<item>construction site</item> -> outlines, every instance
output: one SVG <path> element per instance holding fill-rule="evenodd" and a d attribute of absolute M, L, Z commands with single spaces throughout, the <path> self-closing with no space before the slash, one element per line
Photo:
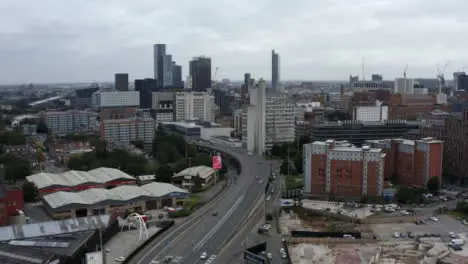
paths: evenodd
<path fill-rule="evenodd" d="M 435 264 L 439 263 L 450 264 L 468 264 L 468 250 L 453 251 L 447 244 L 447 238 L 442 235 L 437 235 L 421 231 L 409 236 L 395 238 L 395 230 L 405 231 L 407 227 L 417 226 L 413 223 L 362 224 L 357 222 L 339 220 L 333 217 L 308 214 L 304 214 L 302 210 L 287 210 L 280 215 L 279 219 L 280 233 L 286 238 L 290 260 L 294 264 L 362 264 Z M 302 237 L 294 235 L 297 231 L 326 232 L 333 233 L 337 232 L 353 234 L 360 234 L 358 238 L 350 235 L 343 235 L 339 237 Z M 467 239 L 465 233 L 460 229 L 460 238 Z"/>

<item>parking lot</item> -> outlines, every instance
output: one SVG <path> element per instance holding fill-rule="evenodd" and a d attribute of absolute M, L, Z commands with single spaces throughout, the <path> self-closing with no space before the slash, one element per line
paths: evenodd
<path fill-rule="evenodd" d="M 436 218 L 440 221 L 436 222 L 429 220 L 425 220 L 426 224 L 417 225 L 414 223 L 405 223 L 397 224 L 399 223 L 389 224 L 378 224 L 370 225 L 376 235 L 383 240 L 389 240 L 410 239 L 408 238 L 394 238 L 393 235 L 395 232 L 402 233 L 406 233 L 411 232 L 412 235 L 417 236 L 419 235 L 440 236 L 443 242 L 447 242 L 451 240 L 448 235 L 449 231 L 459 235 L 466 236 L 467 228 L 458 221 L 446 215 L 441 215 Z"/>

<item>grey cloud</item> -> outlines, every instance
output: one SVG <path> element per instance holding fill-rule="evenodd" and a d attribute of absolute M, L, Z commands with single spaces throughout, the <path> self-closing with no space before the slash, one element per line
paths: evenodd
<path fill-rule="evenodd" d="M 468 58 L 465 52 L 468 40 L 463 34 L 467 24 L 468 1 L 464 0 L 298 0 L 291 2 L 280 0 L 205 0 L 201 1 L 185 0 L 170 1 L 158 0 L 140 0 L 136 1 L 120 0 L 57 0 L 19 1 L 0 1 L 0 82 L 89 81 L 112 80 L 114 72 L 129 72 L 133 78 L 152 76 L 152 43 L 168 43 L 168 50 L 176 61 L 183 65 L 185 73 L 188 60 L 193 56 L 204 54 L 212 57 L 213 67 L 220 67 L 219 78 L 241 79 L 243 73 L 249 71 L 255 76 L 270 79 L 270 49 L 277 49 L 281 54 L 282 79 L 345 79 L 351 73 L 355 74 L 360 71 L 361 57 L 365 58 L 366 72 L 381 72 L 389 79 L 401 74 L 404 64 L 410 64 L 408 75 L 421 76 L 434 76 L 436 67 L 448 59 L 452 60 L 447 72 L 461 68 Z"/>

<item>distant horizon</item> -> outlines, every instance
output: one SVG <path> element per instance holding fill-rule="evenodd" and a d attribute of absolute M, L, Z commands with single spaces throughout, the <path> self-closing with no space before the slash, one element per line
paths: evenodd
<path fill-rule="evenodd" d="M 34 85 L 88 85 L 96 83 L 99 84 L 114 84 L 114 81 L 88 81 L 90 82 L 82 81 L 77 82 L 35 82 L 13 83 L 0 83 L 0 86 L 17 86 L 33 84 Z M 350 81 L 345 79 L 343 80 L 314 80 L 299 79 L 295 80 L 281 80 L 281 82 L 348 82 Z M 410 79 L 438 79 L 435 77 L 415 77 L 413 78 L 407 78 Z M 244 82 L 244 79 L 236 80 L 228 79 L 232 82 Z M 129 79 L 129 83 L 133 83 L 134 80 L 143 78 L 136 78 L 134 79 Z M 383 81 L 394 81 L 394 79 L 383 79 Z M 271 80 L 267 79 L 262 79 L 268 82 L 271 82 Z M 363 80 L 366 81 L 371 81 L 370 78 Z M 453 79 L 446 79 L 446 81 L 453 81 Z M 395 77 L 397 78 L 404 78 L 402 77 Z M 223 81 L 221 79 L 217 81 Z M 361 78 L 360 81 L 363 81 Z"/>

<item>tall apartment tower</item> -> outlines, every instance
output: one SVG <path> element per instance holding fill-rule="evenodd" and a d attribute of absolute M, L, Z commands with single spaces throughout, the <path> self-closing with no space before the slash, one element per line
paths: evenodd
<path fill-rule="evenodd" d="M 128 91 L 129 87 L 129 77 L 127 73 L 116 73 L 115 76 L 115 80 L 114 85 L 116 90 L 119 91 Z"/>
<path fill-rule="evenodd" d="M 195 57 L 190 61 L 189 66 L 189 72 L 191 77 L 192 85 L 192 91 L 206 91 L 207 88 L 211 88 L 211 58 L 201 56 L 199 57 Z"/>
<path fill-rule="evenodd" d="M 273 50 L 272 51 L 272 88 L 273 90 L 277 90 L 279 83 L 280 79 L 279 64 L 280 63 L 279 54 Z"/>
<path fill-rule="evenodd" d="M 166 54 L 166 44 L 155 44 L 153 48 L 154 64 L 154 79 L 157 79 L 158 88 L 162 88 L 171 87 L 173 84 L 173 68 L 172 55 Z"/>

